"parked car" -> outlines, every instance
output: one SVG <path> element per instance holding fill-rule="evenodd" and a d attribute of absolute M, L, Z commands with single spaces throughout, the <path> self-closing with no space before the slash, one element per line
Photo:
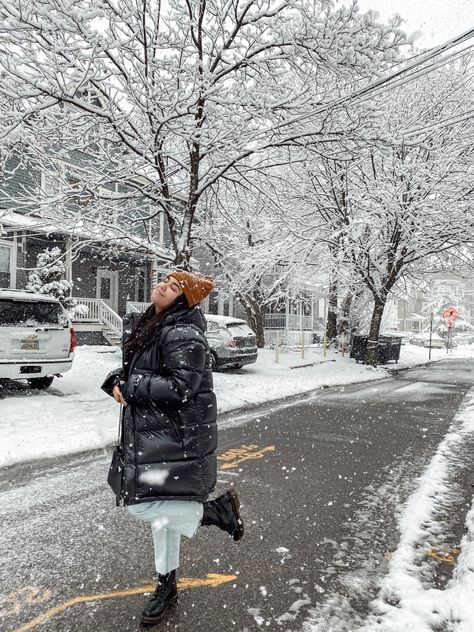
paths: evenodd
<path fill-rule="evenodd" d="M 420 333 L 413 336 L 409 339 L 409 343 L 414 345 L 421 346 L 427 348 L 430 346 L 430 333 Z M 431 345 L 432 348 L 446 348 L 446 340 L 436 334 L 432 334 Z M 452 346 L 453 348 L 457 346 L 456 342 L 452 341 Z"/>
<path fill-rule="evenodd" d="M 206 335 L 211 349 L 213 366 L 213 370 L 217 370 L 221 368 L 240 368 L 244 365 L 256 362 L 258 354 L 256 343 L 256 335 L 244 320 L 231 317 L 218 316 L 206 314 L 207 326 L 207 330 Z"/>
<path fill-rule="evenodd" d="M 465 344 L 474 344 L 474 334 L 472 333 L 455 333 L 454 336 L 454 341 L 458 344 L 464 345 Z"/>
<path fill-rule="evenodd" d="M 27 380 L 31 388 L 46 389 L 52 384 L 54 376 L 61 374 L 71 369 L 76 343 L 75 335 L 67 313 L 57 299 L 41 294 L 26 291 L 10 290 L 0 290 L 0 380 Z"/>

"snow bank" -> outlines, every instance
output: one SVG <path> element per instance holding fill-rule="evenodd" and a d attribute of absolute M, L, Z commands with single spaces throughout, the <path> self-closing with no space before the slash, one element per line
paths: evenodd
<path fill-rule="evenodd" d="M 466 439 L 474 430 L 474 388 L 469 394 L 464 407 L 457 415 L 448 433 L 444 438 L 430 464 L 420 479 L 416 490 L 406 502 L 399 520 L 400 540 L 397 550 L 393 553 L 388 573 L 382 582 L 380 596 L 372 605 L 373 614 L 360 632 L 398 632 L 405 629 L 411 629 L 417 632 L 431 632 L 435 629 L 447 629 L 459 632 L 472 632 L 474 628 L 474 610 L 471 606 L 474 596 L 474 502 L 466 518 L 466 532 L 460 544 L 461 550 L 453 576 L 444 590 L 428 587 L 422 559 L 433 546 L 433 539 L 436 539 L 437 512 L 445 506 L 449 507 L 451 492 L 450 475 L 456 463 L 457 455 Z"/>
<path fill-rule="evenodd" d="M 100 385 L 108 372 L 121 364 L 121 351 L 115 347 L 93 346 L 82 346 L 77 348 L 72 370 L 53 382 L 53 386 L 48 391 L 8 390 L 0 401 L 0 467 L 31 460 L 75 453 L 104 447 L 113 443 L 117 435 L 118 407 L 113 400 L 100 390 Z M 309 391 L 321 387 L 384 378 L 388 373 L 383 369 L 364 366 L 330 352 L 325 360 L 321 348 L 308 348 L 302 360 L 298 351 L 281 351 L 279 364 L 275 364 L 275 352 L 268 349 L 260 350 L 258 362 L 234 373 L 215 373 L 214 378 L 219 412 L 222 413 Z M 427 350 L 407 345 L 402 348 L 402 357 L 398 367 L 409 366 L 428 360 Z M 474 353 L 474 346 L 464 351 L 455 350 L 452 357 L 462 357 L 462 353 Z M 446 357 L 444 350 L 435 350 L 434 359 Z"/>

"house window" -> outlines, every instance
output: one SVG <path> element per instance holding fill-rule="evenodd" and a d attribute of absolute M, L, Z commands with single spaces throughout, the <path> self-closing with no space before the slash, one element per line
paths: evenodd
<path fill-rule="evenodd" d="M 7 288 L 11 288 L 11 277 L 12 253 L 13 249 L 11 245 L 0 244 L 0 287 Z"/>
<path fill-rule="evenodd" d="M 100 295 L 102 299 L 109 300 L 111 299 L 111 279 L 106 277 L 102 277 L 100 280 Z"/>

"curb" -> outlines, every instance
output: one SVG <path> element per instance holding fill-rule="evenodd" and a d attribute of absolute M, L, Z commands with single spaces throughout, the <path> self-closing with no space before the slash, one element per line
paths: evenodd
<path fill-rule="evenodd" d="M 228 418 L 231 416 L 249 413 L 257 409 L 261 409 L 267 406 L 270 407 L 280 403 L 286 403 L 297 402 L 303 397 L 310 397 L 315 396 L 321 391 L 333 388 L 349 387 L 390 379 L 393 375 L 416 368 L 430 366 L 445 359 L 441 358 L 436 360 L 432 360 L 427 362 L 409 366 L 392 368 L 387 366 L 380 366 L 383 370 L 387 371 L 387 375 L 383 376 L 375 376 L 369 379 L 337 384 L 322 384 L 316 388 L 293 395 L 289 395 L 279 398 L 258 403 L 251 403 L 231 410 L 223 411 L 218 411 L 217 415 L 223 418 Z M 336 360 L 328 360 L 316 364 L 321 364 L 324 362 L 333 362 Z M 302 367 L 289 367 L 292 368 L 304 368 Z"/>
<path fill-rule="evenodd" d="M 348 383 L 332 384 L 322 384 L 314 389 L 303 391 L 297 394 L 286 396 L 258 403 L 251 403 L 231 410 L 223 411 L 218 411 L 218 416 L 221 420 L 225 420 L 231 417 L 240 415 L 263 409 L 266 407 L 272 407 L 279 404 L 285 404 L 296 403 L 303 398 L 316 396 L 322 391 L 344 387 L 349 387 L 364 384 L 369 384 L 375 381 L 380 381 L 390 379 L 391 375 L 379 376 L 366 380 L 360 380 Z"/>
<path fill-rule="evenodd" d="M 396 374 L 405 371 L 410 370 L 415 368 L 426 367 L 430 366 L 439 362 L 445 360 L 445 358 L 438 358 L 440 359 L 433 360 L 404 367 L 383 367 L 391 374 Z"/>
<path fill-rule="evenodd" d="M 241 407 L 225 411 L 216 411 L 223 423 L 232 417 L 250 413 L 280 404 L 286 404 L 296 403 L 302 399 L 315 397 L 323 391 L 345 387 L 350 387 L 389 379 L 398 373 L 412 369 L 431 365 L 443 360 L 443 358 L 424 363 L 403 367 L 390 368 L 386 366 L 382 367 L 388 374 L 375 377 L 365 380 L 358 380 L 353 382 L 334 384 L 322 384 L 313 389 L 258 403 L 249 403 Z M 52 457 L 23 461 L 0 467 L 0 484 L 6 474 L 13 471 L 32 470 L 42 467 L 57 466 L 58 461 L 63 462 L 91 457 L 101 454 L 109 456 L 108 451 L 115 446 L 115 440 L 103 447 Z M 332 362 L 336 360 L 329 360 L 319 363 Z"/>
<path fill-rule="evenodd" d="M 330 359 L 328 360 L 323 360 L 319 362 L 312 362 L 304 364 L 298 365 L 289 366 L 289 369 L 296 369 L 308 367 L 313 366 L 318 366 L 322 364 L 332 362 L 336 362 L 336 360 L 334 359 Z"/>

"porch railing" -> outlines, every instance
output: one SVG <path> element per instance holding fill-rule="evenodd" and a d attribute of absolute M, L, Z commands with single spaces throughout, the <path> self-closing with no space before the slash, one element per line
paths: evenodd
<path fill-rule="evenodd" d="M 268 329 L 311 330 L 313 329 L 312 316 L 303 316 L 295 314 L 264 314 L 264 327 Z"/>
<path fill-rule="evenodd" d="M 127 301 L 126 304 L 126 311 L 127 313 L 134 312 L 143 312 L 149 307 L 150 303 L 145 302 Z"/>
<path fill-rule="evenodd" d="M 123 323 L 122 318 L 107 305 L 104 301 L 100 300 L 100 312 L 101 322 L 105 324 L 108 328 L 121 337 L 123 329 Z"/>
<path fill-rule="evenodd" d="M 122 318 L 115 312 L 101 299 L 84 297 L 75 297 L 78 305 L 82 305 L 88 308 L 82 314 L 80 309 L 74 316 L 73 321 L 81 323 L 99 323 L 104 325 L 119 336 L 122 336 Z"/>
<path fill-rule="evenodd" d="M 99 299 L 93 298 L 84 298 L 74 297 L 77 301 L 77 306 L 83 306 L 87 308 L 82 314 L 80 309 L 75 314 L 73 320 L 80 322 L 100 322 L 100 316 Z"/>

